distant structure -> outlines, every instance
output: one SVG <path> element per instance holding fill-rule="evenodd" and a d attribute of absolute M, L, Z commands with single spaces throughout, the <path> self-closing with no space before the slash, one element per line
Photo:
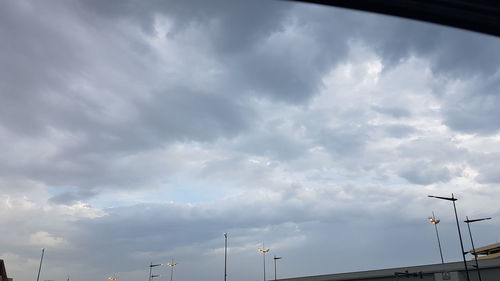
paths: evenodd
<path fill-rule="evenodd" d="M 451 262 L 445 263 L 394 268 L 375 270 L 322 275 L 280 279 L 278 281 L 418 281 L 465 281 L 466 279 L 464 266 L 463 262 Z M 500 242 L 482 247 L 476 249 L 482 276 L 482 281 L 500 281 Z M 474 258 L 466 263 L 470 273 L 470 281 L 478 281 L 478 276 L 474 273 L 476 270 Z M 474 255 L 474 251 L 467 252 Z"/>
<path fill-rule="evenodd" d="M 5 264 L 3 260 L 1 258 L 0 260 L 0 281 L 10 281 L 14 280 L 12 278 L 8 278 L 5 267 Z"/>
<path fill-rule="evenodd" d="M 476 255 L 477 253 L 477 258 L 478 260 L 482 260 L 500 258 L 500 243 L 496 243 L 478 248 L 475 249 L 475 252 L 472 250 L 468 252 L 472 255 Z"/>

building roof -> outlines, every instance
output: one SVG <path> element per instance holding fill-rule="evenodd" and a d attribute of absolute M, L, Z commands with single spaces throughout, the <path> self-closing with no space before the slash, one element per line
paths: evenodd
<path fill-rule="evenodd" d="M 402 267 L 385 269 L 353 272 L 332 274 L 300 277 L 281 279 L 279 281 L 329 281 L 352 280 L 370 279 L 375 278 L 394 277 L 396 272 L 422 272 L 423 275 L 433 275 L 436 273 L 458 271 L 464 271 L 464 266 L 463 262 L 451 262 L 451 263 L 414 266 Z M 479 263 L 481 269 L 494 268 L 500 267 L 500 259 L 491 259 L 489 260 L 481 260 Z M 472 261 L 468 261 L 468 267 L 472 268 L 476 264 Z"/>
<path fill-rule="evenodd" d="M 483 259 L 481 260 L 487 259 L 500 258 L 500 243 L 496 243 L 494 244 L 488 245 L 474 249 L 476 251 L 472 250 L 468 252 L 473 255 L 476 254 L 478 255 L 478 259 Z"/>
<path fill-rule="evenodd" d="M 0 261 L 0 281 L 7 281 L 10 279 L 7 277 L 7 273 L 6 273 L 4 261 L 1 258 Z"/>

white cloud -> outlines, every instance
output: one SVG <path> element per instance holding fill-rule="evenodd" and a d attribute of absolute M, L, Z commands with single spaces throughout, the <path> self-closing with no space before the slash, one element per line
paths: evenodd
<path fill-rule="evenodd" d="M 38 232 L 31 234 L 29 240 L 30 243 L 35 246 L 48 247 L 59 247 L 67 245 L 67 241 L 62 237 L 59 237 L 44 231 L 38 231 Z"/>

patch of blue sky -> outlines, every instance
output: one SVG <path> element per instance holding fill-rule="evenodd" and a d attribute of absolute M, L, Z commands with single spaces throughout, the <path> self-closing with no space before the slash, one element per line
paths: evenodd
<path fill-rule="evenodd" d="M 224 183 L 206 182 L 196 182 L 172 179 L 155 188 L 125 191 L 118 192 L 114 191 L 102 193 L 91 200 L 91 205 L 100 208 L 105 208 L 126 206 L 143 203 L 162 203 L 169 202 L 190 204 L 215 202 L 237 194 L 238 190 Z"/>
<path fill-rule="evenodd" d="M 46 190 L 50 195 L 55 196 L 60 195 L 74 190 L 75 189 L 67 186 L 50 186 L 46 188 Z"/>

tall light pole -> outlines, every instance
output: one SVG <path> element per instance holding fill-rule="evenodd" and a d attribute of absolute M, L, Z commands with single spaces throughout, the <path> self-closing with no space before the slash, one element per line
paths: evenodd
<path fill-rule="evenodd" d="M 479 281 L 483 281 L 482 280 L 480 272 L 480 269 L 478 264 L 477 255 L 473 241 L 473 240 L 470 227 L 470 223 L 492 219 L 490 218 L 485 218 L 475 219 L 469 220 L 468 216 L 466 216 L 466 220 L 463 222 L 467 223 L 469 233 L 471 241 L 471 244 L 473 249 L 473 253 L 476 265 L 474 266 L 478 269 L 477 270 Z"/>
<path fill-rule="evenodd" d="M 430 222 L 434 225 L 437 238 L 440 255 L 442 263 L 443 265 L 444 263 L 444 262 L 441 245 L 439 236 L 438 232 L 437 225 L 440 221 L 440 220 L 435 218 L 434 212 L 432 212 L 432 217 L 429 217 L 428 220 Z"/>
<path fill-rule="evenodd" d="M 150 270 L 149 271 L 149 281 L 153 281 L 151 280 L 155 277 L 157 277 L 160 275 L 154 276 L 152 274 L 152 268 L 155 267 L 163 265 L 161 264 L 153 264 L 151 261 L 151 264 L 149 266 Z"/>
<path fill-rule="evenodd" d="M 275 281 L 277 280 L 277 260 L 282 259 L 282 257 L 277 257 L 275 254 L 274 259 L 274 277 Z"/>
<path fill-rule="evenodd" d="M 227 277 L 227 242 L 228 234 L 226 233 L 224 233 L 225 242 L 224 255 L 224 281 L 226 281 Z"/>
<path fill-rule="evenodd" d="M 456 219 L 456 223 L 458 231 L 459 238 L 461 247 L 463 260 L 466 274 L 467 281 L 470 281 L 469 273 L 465 256 L 466 252 L 464 250 L 463 242 L 460 229 L 458 217 L 456 209 L 456 205 L 455 203 L 458 199 L 454 197 L 454 195 L 452 192 L 452 197 L 444 197 L 428 195 L 428 197 L 451 201 L 453 202 L 454 211 Z"/>
<path fill-rule="evenodd" d="M 178 264 L 176 263 L 174 263 L 172 258 L 172 262 L 167 263 L 167 267 L 168 266 L 171 268 L 170 281 L 173 281 L 173 271 L 174 267 Z"/>
<path fill-rule="evenodd" d="M 269 252 L 271 250 L 269 249 L 265 249 L 264 244 L 263 242 L 263 248 L 258 248 L 257 250 L 263 254 L 263 279 L 264 277 L 263 281 L 266 281 L 266 273 L 265 268 L 266 270 L 265 254 Z"/>
<path fill-rule="evenodd" d="M 42 248 L 41 258 L 40 261 L 39 268 L 38 270 L 37 281 L 39 281 L 40 274 L 43 260 L 44 254 L 44 248 Z"/>

